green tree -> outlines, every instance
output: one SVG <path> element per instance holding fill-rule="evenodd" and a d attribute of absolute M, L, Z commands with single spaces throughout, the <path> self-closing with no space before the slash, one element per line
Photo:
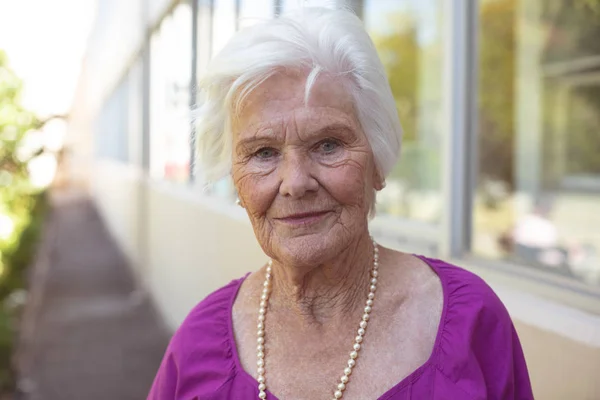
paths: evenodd
<path fill-rule="evenodd" d="M 480 182 L 487 179 L 500 180 L 507 183 L 512 187 L 514 183 L 514 119 L 516 24 L 516 10 L 517 0 L 503 0 L 501 1 L 488 1 L 481 4 L 479 27 L 480 27 L 479 44 L 479 86 L 478 98 L 479 120 L 479 157 L 478 161 Z"/>
<path fill-rule="evenodd" d="M 515 184 L 515 118 L 516 50 L 519 40 L 523 40 L 524 32 L 518 32 L 518 14 L 519 0 L 488 0 L 481 3 L 480 15 L 479 78 L 479 182 L 490 179 L 503 181 L 512 189 Z M 556 100 L 562 77 L 544 78 L 541 84 L 543 88 L 540 101 L 543 105 L 543 136 L 544 172 L 546 176 L 542 177 L 546 186 L 553 185 L 566 173 L 600 173 L 600 163 L 597 155 L 600 150 L 600 136 L 594 126 L 600 125 L 600 82 L 591 87 L 584 87 L 572 92 L 568 103 L 557 104 Z M 541 9 L 541 17 L 536 28 L 543 29 L 545 38 L 540 61 L 540 70 L 553 63 L 568 63 L 581 58 L 600 55 L 600 0 L 539 0 Z M 556 140 L 566 143 L 564 148 L 559 149 L 567 160 L 565 170 L 557 171 L 556 158 Z M 557 112 L 565 112 L 568 120 L 568 132 L 559 132 L 554 120 Z M 591 71 L 574 71 L 574 73 L 585 73 Z M 524 136 L 528 132 L 519 132 Z"/>
<path fill-rule="evenodd" d="M 40 128 L 43 123 L 30 112 L 23 108 L 20 102 L 22 82 L 10 68 L 6 54 L 0 50 L 0 231 L 2 235 L 0 239 L 0 396 L 14 386 L 14 372 L 11 361 L 15 331 L 15 317 L 14 310 L 10 305 L 11 295 L 25 286 L 25 270 L 32 261 L 46 205 L 44 194 L 30 184 L 27 167 L 29 160 L 39 154 L 42 150 L 27 154 L 23 150 L 23 143 L 28 132 Z"/>
<path fill-rule="evenodd" d="M 402 149 L 402 161 L 396 165 L 391 173 L 389 178 L 401 180 L 406 190 L 438 188 L 440 172 L 439 153 L 439 146 L 433 146 L 419 137 L 420 131 L 426 122 L 422 120 L 422 107 L 428 107 L 439 101 L 439 87 L 431 85 L 430 93 L 422 87 L 424 79 L 424 62 L 431 62 L 431 54 L 442 62 L 438 43 L 420 43 L 418 36 L 418 22 L 415 16 L 409 11 L 391 14 L 387 26 L 394 27 L 393 30 L 383 33 L 370 33 L 373 39 L 387 74 L 391 89 L 394 96 L 399 117 L 404 131 Z M 431 129 L 435 129 L 435 123 L 426 123 Z M 434 135 L 438 132 L 430 132 Z"/>

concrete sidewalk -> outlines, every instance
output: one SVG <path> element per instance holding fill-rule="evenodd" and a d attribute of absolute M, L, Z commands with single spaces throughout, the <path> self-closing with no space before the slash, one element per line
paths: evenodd
<path fill-rule="evenodd" d="M 135 282 L 123 256 L 111 239 L 93 204 L 85 196 L 54 193 L 53 206 L 46 228 L 38 259 L 32 274 L 30 292 L 22 323 L 21 344 L 17 359 L 24 394 L 20 398 L 34 400 L 135 400 L 145 399 L 167 344 L 169 335 L 146 297 L 136 291 Z"/>

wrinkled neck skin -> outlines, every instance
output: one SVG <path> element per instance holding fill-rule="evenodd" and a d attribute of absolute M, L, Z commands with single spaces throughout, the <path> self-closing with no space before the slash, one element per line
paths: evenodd
<path fill-rule="evenodd" d="M 369 233 L 365 232 L 350 243 L 348 247 L 340 254 L 318 265 L 301 265 L 283 264 L 273 259 L 272 274 L 272 291 L 269 301 L 270 312 L 277 312 L 292 313 L 306 324 L 321 326 L 329 324 L 335 324 L 340 320 L 346 320 L 348 315 L 360 307 L 368 292 L 370 274 L 373 264 L 373 246 Z"/>

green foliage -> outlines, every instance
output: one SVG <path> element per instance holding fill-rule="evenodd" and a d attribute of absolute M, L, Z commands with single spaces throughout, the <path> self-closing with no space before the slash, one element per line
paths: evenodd
<path fill-rule="evenodd" d="M 11 295 L 24 287 L 27 267 L 32 263 L 47 207 L 46 194 L 33 187 L 29 179 L 27 165 L 31 158 L 40 153 L 41 149 L 33 154 L 25 154 L 22 150 L 24 141 L 28 132 L 40 128 L 42 122 L 20 105 L 22 82 L 9 67 L 6 54 L 0 50 L 0 235 L 0 394 L 11 390 L 14 385 L 14 373 L 12 362 L 13 343 L 17 324 L 14 309 L 8 306 Z"/>
<path fill-rule="evenodd" d="M 478 96 L 479 118 L 479 177 L 485 179 L 501 180 L 512 186 L 514 182 L 514 131 L 516 40 L 516 12 L 517 0 L 502 0 L 482 3 L 480 15 L 479 58 L 479 91 Z"/>
<path fill-rule="evenodd" d="M 439 87 L 435 82 L 423 90 L 423 63 L 441 59 L 439 44 L 435 43 L 419 44 L 416 17 L 409 12 L 401 12 L 389 16 L 390 23 L 395 29 L 384 34 L 371 33 L 387 74 L 391 89 L 395 99 L 398 113 L 404 132 L 402 154 L 402 161 L 398 163 L 390 174 L 390 178 L 401 180 L 406 189 L 435 189 L 440 187 L 440 150 L 439 141 L 431 144 L 432 138 L 420 137 L 426 125 L 427 135 L 436 136 L 435 128 L 431 121 L 424 121 L 423 105 L 440 104 Z M 436 79 L 435 74 L 430 74 L 427 79 Z"/>
<path fill-rule="evenodd" d="M 539 68 L 543 72 L 547 66 L 560 65 L 564 68 L 588 57 L 600 55 L 600 0 L 538 0 L 541 14 L 540 19 L 519 21 L 519 7 L 523 6 L 519 0 L 495 0 L 482 2 L 480 11 L 479 62 L 479 181 L 500 180 L 513 189 L 515 184 L 516 117 L 516 107 L 523 107 L 516 96 L 518 53 L 518 42 L 532 40 L 529 36 L 532 32 L 540 33 L 542 38 Z M 600 93 L 598 83 L 576 87 L 569 84 L 569 80 L 593 72 L 576 69 L 558 76 L 541 77 L 540 104 L 542 108 L 541 125 L 543 136 L 540 143 L 544 166 L 542 179 L 545 190 L 555 187 L 565 175 L 579 174 L 584 175 L 600 173 L 600 164 L 598 154 L 600 150 L 600 137 L 597 133 L 597 127 L 600 123 Z M 557 116 L 564 116 L 564 126 L 557 122 Z M 526 136 L 529 132 L 517 132 Z"/>

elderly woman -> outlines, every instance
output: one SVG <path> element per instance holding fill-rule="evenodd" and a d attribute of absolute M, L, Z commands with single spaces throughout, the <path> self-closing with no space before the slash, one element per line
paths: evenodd
<path fill-rule="evenodd" d="M 210 294 L 189 315 L 171 341 L 150 392 L 149 399 L 389 399 L 533 399 L 521 346 L 507 311 L 491 289 L 479 277 L 445 262 L 383 248 L 369 234 L 368 221 L 375 209 L 375 197 L 398 158 L 402 133 L 390 87 L 374 46 L 358 18 L 346 10 L 306 9 L 296 15 L 275 19 L 239 32 L 211 63 L 201 84 L 206 94 L 199 113 L 198 144 L 203 171 L 215 178 L 230 173 L 258 240 L 269 260 L 266 266 Z"/>

